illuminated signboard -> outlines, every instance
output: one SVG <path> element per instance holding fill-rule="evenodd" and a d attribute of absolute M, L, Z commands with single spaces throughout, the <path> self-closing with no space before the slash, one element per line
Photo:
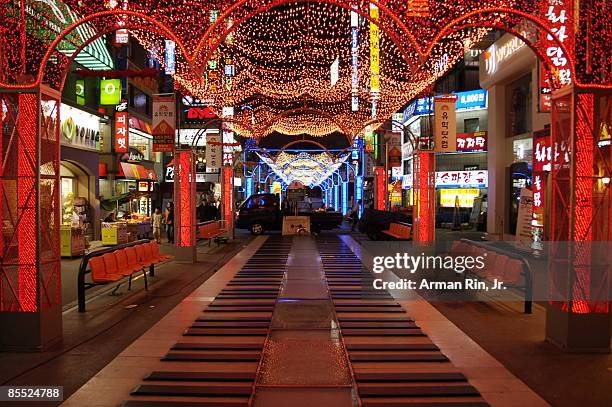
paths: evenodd
<path fill-rule="evenodd" d="M 444 97 L 436 97 L 434 103 L 434 142 L 436 152 L 455 152 L 457 147 L 456 136 L 456 96 L 446 96 Z"/>
<path fill-rule="evenodd" d="M 386 188 L 385 174 L 386 174 L 384 167 L 374 167 L 375 183 L 375 208 L 379 210 L 386 210 L 386 202 L 387 194 L 385 190 Z"/>
<path fill-rule="evenodd" d="M 221 144 L 222 140 L 220 135 L 217 133 L 208 133 L 206 136 L 206 173 L 217 173 L 221 167 L 222 161 L 222 148 Z"/>
<path fill-rule="evenodd" d="M 229 166 L 224 166 L 222 169 L 222 181 L 223 183 L 222 188 L 223 210 L 223 218 L 226 223 L 226 228 L 231 231 L 233 229 L 234 209 L 234 187 L 233 183 L 234 179 L 234 174 L 233 167 Z"/>
<path fill-rule="evenodd" d="M 374 151 L 375 143 L 375 139 L 374 137 L 375 133 L 370 131 L 367 131 L 364 136 L 365 151 L 372 152 Z"/>
<path fill-rule="evenodd" d="M 436 172 L 436 187 L 445 188 L 486 188 L 488 185 L 488 170 L 474 170 L 472 171 L 444 171 Z"/>
<path fill-rule="evenodd" d="M 486 72 L 490 75 L 494 74 L 505 61 L 526 45 L 522 40 L 514 36 L 509 36 L 505 41 L 491 45 L 483 54 Z"/>
<path fill-rule="evenodd" d="M 129 43 L 129 31 L 125 28 L 121 28 L 115 31 L 115 41 L 114 41 L 116 45 L 124 45 Z M 105 7 L 112 10 L 118 8 L 124 10 L 128 10 L 129 3 L 128 0 L 105 0 L 104 3 Z M 120 27 L 125 27 L 127 23 L 127 15 L 121 15 L 117 24 Z"/>
<path fill-rule="evenodd" d="M 457 112 L 461 112 L 487 109 L 488 95 L 487 90 L 481 89 L 455 93 L 452 94 L 457 96 L 456 109 Z M 411 119 L 412 117 L 417 116 L 432 114 L 434 110 L 434 100 L 433 96 L 428 98 L 419 98 L 412 102 L 404 111 L 404 123 Z"/>
<path fill-rule="evenodd" d="M 453 188 L 488 188 L 488 170 L 467 170 L 465 171 L 440 171 L 436 172 L 436 180 L 435 182 L 436 188 L 444 188 L 448 189 Z M 413 184 L 413 174 L 409 174 L 402 177 L 402 186 L 405 188 L 412 188 Z"/>
<path fill-rule="evenodd" d="M 121 79 L 103 79 L 100 83 L 100 105 L 106 106 L 107 105 L 117 105 L 121 103 Z"/>
<path fill-rule="evenodd" d="M 190 122 L 199 122 L 216 118 L 218 116 L 214 112 L 210 107 L 190 107 L 185 110 L 185 121 Z"/>
<path fill-rule="evenodd" d="M 531 226 L 540 229 L 544 228 L 545 206 L 545 198 L 544 200 L 547 178 L 546 173 L 551 171 L 552 163 L 552 150 L 550 139 L 550 127 L 539 131 L 535 131 L 533 135 L 533 143 L 534 145 L 533 152 L 532 187 L 533 196 L 532 203 L 532 215 Z"/>
<path fill-rule="evenodd" d="M 407 9 L 407 16 L 412 17 L 427 17 L 430 15 L 429 8 L 429 0 L 408 0 Z"/>
<path fill-rule="evenodd" d="M 129 127 L 128 114 L 127 112 L 115 112 L 115 140 L 114 149 L 116 153 L 127 153 L 129 145 L 128 140 L 129 135 L 128 130 Z"/>
<path fill-rule="evenodd" d="M 357 160 L 359 159 L 360 149 L 362 145 L 363 141 L 363 139 L 358 137 L 356 137 L 353 143 L 353 149 L 351 155 L 351 160 Z"/>
<path fill-rule="evenodd" d="M 474 203 L 475 198 L 479 197 L 480 193 L 480 189 L 440 189 L 440 207 L 453 208 L 457 206 L 461 208 L 472 208 Z"/>
<path fill-rule="evenodd" d="M 100 121 L 99 117 L 62 103 L 60 107 L 60 115 L 61 121 L 60 125 L 61 139 L 61 144 L 68 145 L 74 147 L 99 151 L 101 146 Z"/>
<path fill-rule="evenodd" d="M 182 128 L 178 130 L 178 134 L 179 144 L 182 145 L 196 147 L 202 147 L 206 146 L 207 133 L 212 133 L 219 134 L 219 129 L 194 129 Z"/>
<path fill-rule="evenodd" d="M 547 0 L 542 2 L 542 12 L 558 41 L 564 44 L 570 50 L 573 44 L 573 33 L 575 29 L 573 25 L 573 5 L 574 1 L 568 0 Z M 553 37 L 543 32 L 540 39 L 542 43 L 546 46 L 546 54 L 551 60 L 553 67 L 553 74 L 557 82 L 562 86 L 568 85 L 572 82 L 570 65 L 567 56 L 554 40 Z"/>
<path fill-rule="evenodd" d="M 176 117 L 175 113 L 176 107 L 176 103 L 174 95 L 153 95 L 152 133 L 153 138 L 153 152 L 171 152 L 174 148 L 174 142 L 176 123 Z"/>
<path fill-rule="evenodd" d="M 85 80 L 83 79 L 79 79 L 77 80 L 76 81 L 75 88 L 75 92 L 77 104 L 82 106 L 85 105 Z"/>
<path fill-rule="evenodd" d="M 378 25 L 372 22 L 373 21 L 378 21 L 379 15 L 379 11 L 378 6 L 370 2 L 369 14 L 371 19 L 370 26 L 370 91 L 373 95 L 380 93 L 380 31 Z"/>
<path fill-rule="evenodd" d="M 351 90 L 352 94 L 351 101 L 351 110 L 356 113 L 359 109 L 359 95 L 358 97 L 359 89 L 359 15 L 356 11 L 351 11 Z"/>
<path fill-rule="evenodd" d="M 463 133 L 457 134 L 457 151 L 467 152 L 468 151 L 487 151 L 487 132 L 477 132 L 473 133 Z"/>
<path fill-rule="evenodd" d="M 149 182 L 144 181 L 140 181 L 139 183 L 138 181 L 138 192 L 148 192 L 150 191 Z"/>
<path fill-rule="evenodd" d="M 552 155 L 552 150 L 550 142 L 550 129 L 539 130 L 533 133 L 533 142 L 534 146 L 533 151 L 533 172 L 551 171 Z"/>
<path fill-rule="evenodd" d="M 394 113 L 392 116 L 392 132 L 397 133 L 402 133 L 403 131 L 404 115 L 403 113 Z"/>

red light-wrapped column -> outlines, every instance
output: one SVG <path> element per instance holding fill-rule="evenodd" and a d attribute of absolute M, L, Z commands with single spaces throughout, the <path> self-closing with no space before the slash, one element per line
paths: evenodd
<path fill-rule="evenodd" d="M 413 228 L 414 226 L 413 238 L 415 242 L 429 243 L 435 241 L 435 155 L 430 152 L 419 151 L 414 156 L 414 179 L 413 184 L 414 191 Z"/>
<path fill-rule="evenodd" d="M 21 310 L 27 312 L 35 312 L 37 308 L 37 258 L 38 242 L 36 230 L 37 210 L 36 188 L 38 171 L 35 166 L 38 146 L 38 119 L 37 115 L 38 107 L 38 94 L 19 94 L 19 113 L 17 119 L 17 128 L 19 136 L 17 143 L 17 200 L 18 226 L 17 230 L 18 242 L 18 254 L 20 263 L 18 267 L 18 294 Z"/>
<path fill-rule="evenodd" d="M 386 184 L 386 176 L 384 167 L 375 167 L 374 169 L 375 183 L 374 181 L 375 195 L 375 208 L 378 210 L 386 210 L 387 205 L 386 202 L 388 194 Z"/>
<path fill-rule="evenodd" d="M 196 215 L 195 210 L 196 206 L 195 157 L 191 150 L 184 150 L 175 152 L 174 161 L 174 190 L 175 212 L 175 243 L 179 251 L 184 253 L 186 257 L 185 260 L 192 256 L 195 251 L 196 241 Z M 187 250 L 182 250 L 179 248 L 187 248 Z M 178 256 L 183 257 L 180 252 Z"/>
<path fill-rule="evenodd" d="M 227 224 L 225 226 L 231 235 L 233 230 L 234 210 L 234 171 L 232 166 L 224 166 L 222 169 L 222 202 L 223 218 Z"/>
<path fill-rule="evenodd" d="M 62 331 L 60 289 L 59 204 L 59 113 L 61 94 L 42 86 L 40 90 L 29 90 L 21 93 L 0 91 L 0 102 L 2 121 L 0 151 L 0 188 L 2 204 L 0 208 L 2 221 L 0 275 L 2 293 L 0 297 L 0 325 L 12 329 L 0 329 L 0 347 L 8 349 L 43 349 L 61 341 Z"/>
<path fill-rule="evenodd" d="M 565 349 L 576 351 L 610 351 L 611 317 L 609 306 L 610 263 L 612 259 L 610 208 L 612 204 L 609 180 L 612 174 L 610 163 L 611 153 L 609 139 L 603 130 L 610 119 L 610 107 L 612 96 L 604 91 L 600 93 L 582 92 L 578 89 L 569 88 L 553 95 L 552 108 L 551 142 L 553 158 L 551 176 L 553 188 L 551 203 L 551 246 L 549 261 L 549 305 L 547 315 L 546 336 L 548 340 Z"/>

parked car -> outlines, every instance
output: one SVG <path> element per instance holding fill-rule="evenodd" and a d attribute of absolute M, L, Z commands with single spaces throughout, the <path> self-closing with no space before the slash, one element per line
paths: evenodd
<path fill-rule="evenodd" d="M 251 196 L 241 204 L 236 215 L 236 228 L 250 230 L 253 235 L 258 235 L 262 234 L 266 231 L 273 231 L 282 230 L 283 216 L 288 216 L 295 215 L 295 213 L 281 209 L 279 196 L 274 194 L 264 193 L 266 194 L 255 194 Z M 329 230 L 337 228 L 342 224 L 343 218 L 342 214 L 338 212 L 318 211 L 300 211 L 297 216 L 309 216 L 311 225 L 311 231 L 317 233 L 323 230 Z"/>

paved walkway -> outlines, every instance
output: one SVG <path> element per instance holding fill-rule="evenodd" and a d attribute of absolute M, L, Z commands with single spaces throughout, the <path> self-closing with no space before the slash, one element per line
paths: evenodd
<path fill-rule="evenodd" d="M 397 301 L 385 292 L 371 290 L 371 274 L 361 266 L 360 256 L 368 264 L 367 255 L 351 237 L 283 238 L 277 236 L 257 238 L 157 324 L 137 340 L 63 404 L 67 406 L 116 406 L 139 407 L 187 406 L 191 407 L 218 406 L 371 406 L 543 406 L 548 405 L 424 300 Z"/>
<path fill-rule="evenodd" d="M 241 235 L 239 239 L 217 248 L 198 247 L 198 264 L 179 264 L 172 260 L 156 268 L 156 276 L 149 279 L 149 292 L 144 290 L 142 279 L 135 281 L 131 292 L 127 292 L 127 284 L 123 284 L 119 291 L 121 295 L 109 295 L 114 285 L 101 286 L 102 290 L 97 296 L 88 290 L 87 313 L 78 313 L 74 307 L 63 313 L 63 326 L 64 338 L 62 346 L 42 352 L 0 352 L 0 385 L 46 385 L 63 386 L 66 397 L 75 392 L 133 342 L 146 332 L 172 310 L 238 252 L 252 239 L 250 235 Z M 11 404 L 16 406 L 41 405 L 35 403 L 20 402 Z M 45 403 L 51 407 L 55 403 Z"/>

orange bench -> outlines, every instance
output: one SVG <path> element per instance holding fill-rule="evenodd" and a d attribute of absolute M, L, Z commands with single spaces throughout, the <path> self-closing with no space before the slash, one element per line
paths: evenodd
<path fill-rule="evenodd" d="M 207 222 L 199 226 L 198 230 L 200 239 L 208 239 L 209 245 L 210 247 L 212 239 L 216 239 L 217 243 L 220 247 L 221 239 L 218 238 L 223 234 L 227 232 L 224 220 L 214 221 Z"/>
<path fill-rule="evenodd" d="M 392 222 L 388 230 L 384 230 L 381 232 L 398 240 L 411 240 L 411 227 L 408 225 Z"/>
<path fill-rule="evenodd" d="M 153 241 L 140 241 L 91 253 L 83 257 L 78 276 L 78 304 L 79 312 L 85 312 L 85 290 L 94 286 L 118 282 L 128 276 L 128 290 L 131 290 L 132 277 L 134 273 L 143 272 L 145 287 L 148 291 L 147 267 L 151 276 L 154 276 L 154 265 L 172 258 L 172 256 L 160 254 L 157 242 Z M 85 276 L 90 272 L 92 284 L 85 283 Z M 122 284 L 118 284 L 112 292 L 114 294 Z"/>
<path fill-rule="evenodd" d="M 504 282 L 507 287 L 517 289 L 525 293 L 524 308 L 524 313 L 532 313 L 532 273 L 528 262 L 520 255 L 478 242 L 462 239 L 452 243 L 451 250 L 451 254 L 457 256 L 463 256 L 467 255 L 476 256 L 485 256 L 485 267 L 481 269 L 476 268 L 466 271 L 478 278 L 492 282 L 497 279 Z"/>

